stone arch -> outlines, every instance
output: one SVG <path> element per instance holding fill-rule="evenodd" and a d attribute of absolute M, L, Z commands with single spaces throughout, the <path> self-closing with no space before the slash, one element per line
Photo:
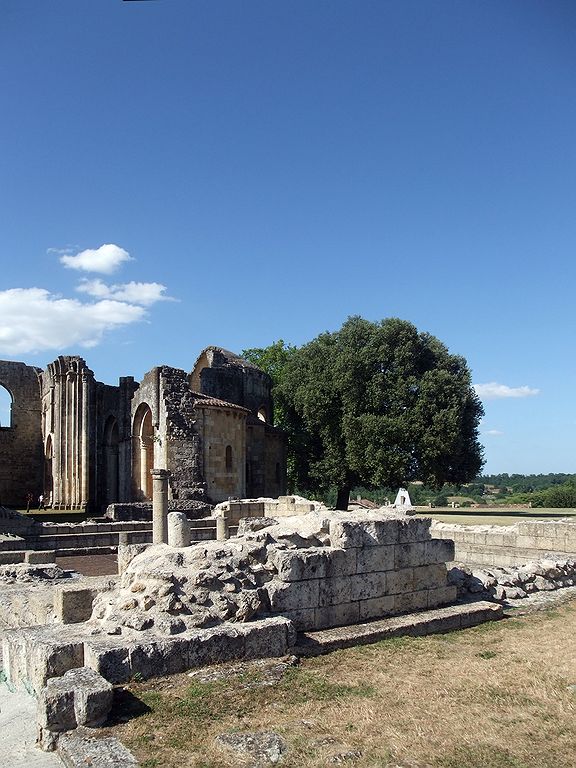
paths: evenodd
<path fill-rule="evenodd" d="M 117 419 L 111 414 L 106 421 L 104 429 L 104 471 L 105 501 L 106 505 L 116 502 L 119 498 L 119 432 Z"/>
<path fill-rule="evenodd" d="M 8 388 L 0 382 L 0 427 L 9 428 L 12 426 L 12 410 L 13 398 L 12 394 Z"/>
<path fill-rule="evenodd" d="M 132 474 L 135 491 L 136 500 L 150 500 L 152 496 L 152 481 L 151 472 L 154 460 L 154 437 L 152 413 L 150 406 L 142 402 L 138 407 L 134 416 L 132 435 L 133 445 L 133 470 Z"/>

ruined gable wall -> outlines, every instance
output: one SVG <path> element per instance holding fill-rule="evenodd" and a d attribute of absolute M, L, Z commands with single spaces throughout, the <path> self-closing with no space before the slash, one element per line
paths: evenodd
<path fill-rule="evenodd" d="M 182 370 L 165 366 L 156 368 L 147 373 L 134 394 L 131 407 L 133 464 L 132 469 L 133 489 L 132 500 L 140 500 L 138 492 L 138 453 L 141 449 L 140 439 L 134 430 L 139 408 L 144 405 L 149 407 L 152 415 L 153 439 L 149 448 L 153 453 L 149 466 L 170 471 L 169 494 L 171 499 L 201 499 L 206 494 L 202 463 L 202 436 L 197 427 L 194 396 L 190 389 L 187 374 Z"/>
<path fill-rule="evenodd" d="M 203 449 L 201 432 L 198 428 L 194 396 L 190 389 L 187 373 L 179 369 L 163 367 L 161 379 L 162 401 L 164 416 L 163 426 L 159 434 L 165 448 L 166 465 L 160 468 L 168 468 L 171 473 L 170 480 L 171 498 L 176 499 L 205 498 L 206 487 L 202 464 L 202 453 Z"/>
<path fill-rule="evenodd" d="M 43 447 L 42 443 L 40 385 L 38 377 L 40 370 L 20 362 L 0 361 L 0 383 L 13 395 L 11 427 L 0 427 L 0 502 L 5 505 L 22 508 L 26 506 L 26 496 L 29 491 L 33 494 L 35 503 L 42 490 L 43 466 Z"/>

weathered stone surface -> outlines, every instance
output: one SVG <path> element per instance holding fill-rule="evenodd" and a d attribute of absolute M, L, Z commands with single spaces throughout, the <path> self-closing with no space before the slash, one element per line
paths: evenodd
<path fill-rule="evenodd" d="M 318 582 L 318 599 L 317 606 L 329 606 L 349 602 L 353 599 L 351 595 L 352 585 L 352 581 L 358 577 L 350 576 L 348 577 L 339 577 L 323 579 Z"/>
<path fill-rule="evenodd" d="M 181 511 L 168 512 L 167 518 L 168 534 L 168 545 L 172 547 L 186 547 L 190 545 L 191 538 L 190 531 L 190 525 L 186 514 Z"/>
<path fill-rule="evenodd" d="M 129 750 L 114 737 L 94 738 L 91 729 L 79 728 L 71 732 L 62 735 L 58 741 L 58 753 L 67 768 L 87 768 L 87 766 L 94 766 L 94 768 L 138 768 L 138 762 Z"/>
<path fill-rule="evenodd" d="M 314 548 L 303 550 L 286 550 L 277 552 L 274 560 L 274 564 L 277 570 L 278 578 L 284 581 L 298 581 L 323 578 L 327 575 L 330 552 L 323 548 Z"/>
<path fill-rule="evenodd" d="M 357 562 L 356 573 L 360 574 L 365 573 L 385 571 L 393 569 L 395 565 L 394 559 L 395 555 L 395 545 L 384 545 L 382 546 L 377 546 L 361 549 L 356 552 Z"/>
<path fill-rule="evenodd" d="M 352 601 L 359 600 L 365 600 L 371 598 L 377 598 L 386 595 L 387 579 L 387 574 L 382 572 L 370 573 L 360 574 L 349 578 L 350 588 L 350 598 Z"/>
<path fill-rule="evenodd" d="M 273 732 L 252 732 L 240 733 L 235 732 L 219 735 L 216 739 L 217 745 L 235 753 L 245 760 L 248 759 L 253 768 L 279 763 L 288 749 L 285 741 L 277 734 Z"/>
<path fill-rule="evenodd" d="M 359 548 L 371 546 L 394 544 L 398 542 L 399 536 L 400 520 L 396 518 L 384 519 L 371 519 L 367 514 L 363 519 L 331 519 L 329 531 L 332 546 L 346 549 L 352 547 Z"/>
<path fill-rule="evenodd" d="M 375 618 L 381 618 L 394 613 L 395 599 L 391 594 L 385 596 L 367 599 L 359 601 L 359 620 L 363 621 Z"/>
<path fill-rule="evenodd" d="M 414 568 L 407 568 L 388 572 L 387 575 L 387 590 L 388 594 L 395 594 L 414 591 Z"/>
<path fill-rule="evenodd" d="M 299 610 L 305 608 L 313 608 L 319 606 L 320 580 L 311 580 L 304 582 L 287 583 L 274 581 L 268 584 L 267 589 L 270 601 L 271 610 L 275 612 L 281 612 L 285 610 Z"/>
<path fill-rule="evenodd" d="M 425 542 L 414 542 L 410 543 L 398 544 L 394 546 L 394 568 L 399 569 L 410 567 L 422 566 L 427 562 L 426 557 Z"/>
<path fill-rule="evenodd" d="M 278 657 L 286 655 L 296 641 L 296 634 L 294 624 L 284 617 L 272 617 L 265 620 L 239 625 L 239 631 L 244 637 L 244 658 L 253 659 L 267 657 Z"/>

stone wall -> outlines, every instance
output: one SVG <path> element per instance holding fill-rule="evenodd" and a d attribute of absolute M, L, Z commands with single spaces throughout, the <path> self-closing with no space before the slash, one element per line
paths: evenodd
<path fill-rule="evenodd" d="M 208 496 L 213 502 L 218 503 L 230 497 L 242 497 L 245 493 L 246 437 L 246 410 L 239 408 L 212 407 L 199 400 L 197 406 L 204 446 L 203 459 L 203 466 Z"/>
<path fill-rule="evenodd" d="M 504 567 L 518 565 L 545 558 L 576 553 L 576 522 L 569 519 L 548 521 L 521 521 L 511 526 L 468 526 L 434 522 L 432 530 L 436 537 L 453 540 L 455 544 L 455 559 L 460 562 Z"/>
<path fill-rule="evenodd" d="M 430 538 L 430 520 L 424 518 L 365 520 L 345 519 L 331 519 L 329 525 L 330 547 L 315 547 L 277 552 L 275 563 L 277 575 L 267 587 L 272 611 L 291 619 L 299 630 L 319 629 L 350 624 L 402 613 L 433 608 L 453 602 L 456 598 L 456 587 L 448 584 L 446 561 L 453 560 L 453 542 Z"/>
<path fill-rule="evenodd" d="M 40 370 L 20 362 L 0 361 L 0 385 L 7 389 L 12 398 L 11 426 L 0 426 L 0 505 L 25 508 L 27 494 L 32 492 L 35 506 L 43 487 L 43 448 L 41 426 L 41 407 L 39 378 Z"/>

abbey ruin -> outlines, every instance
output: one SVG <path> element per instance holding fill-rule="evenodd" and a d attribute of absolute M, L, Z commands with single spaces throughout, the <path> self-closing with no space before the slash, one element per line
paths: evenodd
<path fill-rule="evenodd" d="M 0 504 L 18 508 L 25 507 L 30 493 L 35 502 L 42 493 L 46 504 L 56 509 L 84 509 L 89 513 L 102 512 L 110 503 L 144 501 L 152 499 L 152 468 L 170 470 L 169 498 L 180 501 L 195 500 L 214 504 L 232 497 L 277 496 L 285 492 L 285 445 L 282 433 L 274 427 L 270 377 L 247 361 L 219 347 L 208 347 L 201 353 L 190 373 L 167 366 L 154 367 L 139 384 L 131 377 L 121 377 L 117 387 L 98 382 L 82 357 L 60 356 L 43 370 L 20 362 L 0 361 L 0 386 L 10 393 L 11 411 L 9 423 L 0 425 Z"/>

